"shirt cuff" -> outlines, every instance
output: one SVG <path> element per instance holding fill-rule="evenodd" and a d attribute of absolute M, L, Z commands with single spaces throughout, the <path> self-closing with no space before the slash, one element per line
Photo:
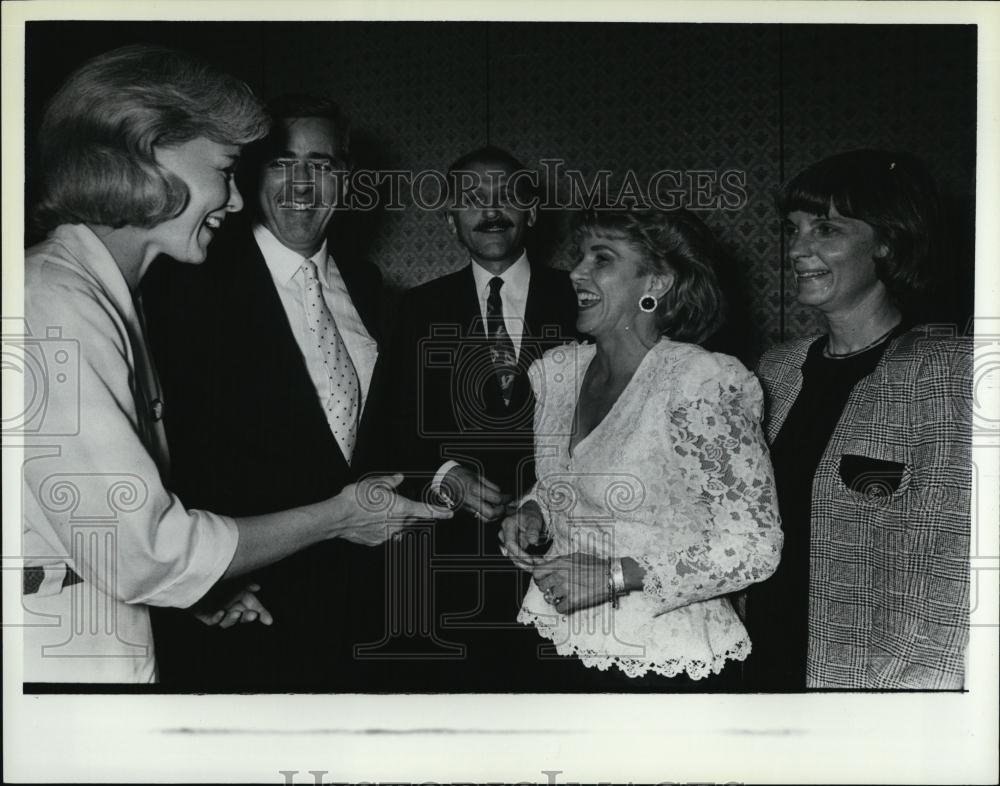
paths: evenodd
<path fill-rule="evenodd" d="M 460 466 L 459 462 L 452 460 L 448 460 L 439 468 L 431 483 L 431 490 L 440 497 L 449 508 L 454 509 L 456 504 L 443 489 L 442 484 L 445 477 L 453 468 Z"/>

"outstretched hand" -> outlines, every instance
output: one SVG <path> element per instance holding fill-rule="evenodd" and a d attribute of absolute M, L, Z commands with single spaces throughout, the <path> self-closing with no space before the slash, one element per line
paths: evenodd
<path fill-rule="evenodd" d="M 340 496 L 353 497 L 356 503 L 338 535 L 359 545 L 378 546 L 405 526 L 416 523 L 451 518 L 453 513 L 450 509 L 413 500 L 398 494 L 395 489 L 403 481 L 403 474 L 397 473 L 392 475 L 372 476 L 345 487 Z"/>
<path fill-rule="evenodd" d="M 449 470 L 441 482 L 442 496 L 452 503 L 453 507 L 468 512 L 481 521 L 495 521 L 507 512 L 507 504 L 511 499 L 509 494 L 502 493 L 498 485 L 476 472 L 466 467 L 459 465 Z"/>

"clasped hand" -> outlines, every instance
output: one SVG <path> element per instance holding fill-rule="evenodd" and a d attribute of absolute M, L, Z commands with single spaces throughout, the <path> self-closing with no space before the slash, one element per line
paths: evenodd
<path fill-rule="evenodd" d="M 542 592 L 547 601 L 551 605 L 561 614 L 565 614 L 605 603 L 609 599 L 607 578 L 608 560 L 580 552 L 576 552 L 571 555 L 539 559 L 532 571 L 533 580 Z"/>
<path fill-rule="evenodd" d="M 608 560 L 580 552 L 562 556 L 532 556 L 526 549 L 543 543 L 545 538 L 545 522 L 538 504 L 530 500 L 513 514 L 505 519 L 501 527 L 500 538 L 508 557 L 517 565 L 532 574 L 533 580 L 542 592 L 547 602 L 562 615 L 601 604 L 608 600 Z"/>
<path fill-rule="evenodd" d="M 521 556 L 529 557 L 525 552 L 528 548 L 540 546 L 546 539 L 546 524 L 538 503 L 533 500 L 529 500 L 502 522 L 499 535 L 502 544 L 507 551 L 509 556 L 517 563 Z M 531 570 L 530 566 L 524 569 Z"/>
<path fill-rule="evenodd" d="M 218 585 L 190 608 L 191 613 L 205 625 L 228 628 L 238 623 L 244 624 L 259 621 L 269 627 L 273 622 L 273 618 L 254 593 L 260 592 L 260 586 L 255 583 L 248 584 L 231 595 L 232 583 L 226 582 Z"/>

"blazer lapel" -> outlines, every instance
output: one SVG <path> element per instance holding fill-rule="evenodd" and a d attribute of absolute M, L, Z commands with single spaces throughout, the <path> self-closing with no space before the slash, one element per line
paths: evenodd
<path fill-rule="evenodd" d="M 455 301 L 457 309 L 456 314 L 462 335 L 476 337 L 486 339 L 486 328 L 479 302 L 479 294 L 476 288 L 471 262 L 463 271 L 458 280 L 458 290 Z"/>
<path fill-rule="evenodd" d="M 766 417 L 766 434 L 769 444 L 775 440 L 791 408 L 797 399 L 802 387 L 802 367 L 811 342 L 806 342 L 800 347 L 796 347 L 785 357 L 780 360 L 780 372 L 773 380 L 769 394 L 769 403 L 771 408 Z"/>
<path fill-rule="evenodd" d="M 229 279 L 234 283 L 234 291 L 222 294 L 238 308 L 241 315 L 233 314 L 230 328 L 237 331 L 245 352 L 247 396 L 257 395 L 272 402 L 282 411 L 294 414 L 304 428 L 325 430 L 329 435 L 331 444 L 341 460 L 347 463 L 329 428 L 310 375 L 268 268 L 259 247 L 250 235 L 243 257 L 235 260 L 239 267 Z"/>
<path fill-rule="evenodd" d="M 141 329 L 132 336 L 132 345 L 136 368 L 136 376 L 141 394 L 141 401 L 143 412 L 139 413 L 147 438 L 147 446 L 153 454 L 164 478 L 168 478 L 170 474 L 170 458 L 167 439 L 163 421 L 164 402 L 159 380 L 146 340 L 147 335 L 141 297 L 134 300 L 134 315 Z"/>
<path fill-rule="evenodd" d="M 381 345 L 381 331 L 376 319 L 377 303 L 380 293 L 375 285 L 367 286 L 363 273 L 364 267 L 349 260 L 344 261 L 331 256 L 340 274 L 351 300 L 369 335 Z"/>

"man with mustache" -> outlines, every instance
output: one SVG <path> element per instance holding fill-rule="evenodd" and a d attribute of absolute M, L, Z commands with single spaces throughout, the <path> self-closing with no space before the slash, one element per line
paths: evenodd
<path fill-rule="evenodd" d="M 252 181 L 244 186 L 251 221 L 227 221 L 201 269 L 171 266 L 150 277 L 145 305 L 166 399 L 165 423 L 172 459 L 172 488 L 187 505 L 240 516 L 255 515 L 325 498 L 355 480 L 358 433 L 376 359 L 381 278 L 378 269 L 328 245 L 328 231 L 343 197 L 348 165 L 348 124 L 337 105 L 321 97 L 294 95 L 272 100 L 269 109 L 275 122 L 270 137 L 246 152 L 242 167 Z M 247 625 L 220 632 L 200 628 L 182 615 L 160 612 L 154 619 L 163 685 L 216 690 L 356 690 L 353 668 L 353 617 L 370 615 L 351 572 L 370 558 L 368 547 L 332 540 L 254 575 L 261 601 L 274 617 L 273 626 Z"/>
<path fill-rule="evenodd" d="M 532 427 L 535 401 L 525 369 L 548 348 L 575 338 L 576 300 L 567 273 L 528 262 L 524 238 L 538 217 L 529 171 L 508 151 L 486 146 L 462 156 L 449 167 L 448 228 L 468 254 L 469 265 L 407 292 L 400 307 L 393 342 L 380 359 L 375 376 L 381 439 L 367 443 L 383 451 L 372 467 L 394 466 L 408 474 L 403 487 L 407 495 L 445 501 L 458 512 L 448 524 L 409 532 L 387 551 L 388 608 L 380 642 L 364 650 L 370 657 L 407 658 L 406 669 L 394 669 L 395 689 L 430 691 L 542 690 L 558 688 L 562 672 L 558 659 L 540 657 L 538 645 L 515 620 L 527 577 L 499 552 L 498 527 L 509 505 L 534 484 Z"/>

